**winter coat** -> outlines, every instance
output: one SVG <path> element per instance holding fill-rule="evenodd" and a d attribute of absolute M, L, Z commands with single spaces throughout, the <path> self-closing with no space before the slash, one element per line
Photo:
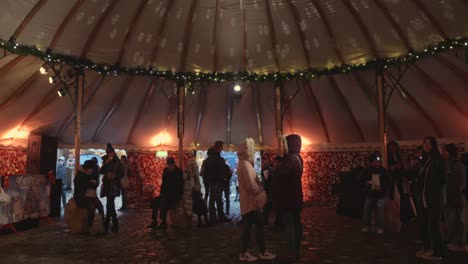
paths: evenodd
<path fill-rule="evenodd" d="M 162 182 L 160 192 L 160 196 L 167 205 L 167 206 L 171 208 L 177 205 L 182 197 L 184 185 L 183 184 L 183 172 L 177 166 L 174 171 L 170 171 L 167 167 L 163 171 Z"/>
<path fill-rule="evenodd" d="M 206 180 L 208 184 L 223 184 L 226 180 L 228 177 L 228 173 L 229 173 L 226 167 L 228 167 L 225 162 L 225 159 L 220 156 L 220 153 L 216 153 L 216 152 L 211 155 L 207 156 L 209 157 L 204 161 L 203 168 L 203 177 L 207 179 Z"/>
<path fill-rule="evenodd" d="M 465 190 L 466 184 L 466 179 L 465 175 L 466 171 L 465 166 L 461 162 L 453 160 L 449 160 L 451 161 L 446 161 L 445 171 L 446 181 L 447 203 L 447 207 L 456 208 L 464 208 L 466 202 L 463 191 Z"/>
<path fill-rule="evenodd" d="M 74 179 L 74 192 L 73 197 L 78 208 L 86 208 L 87 206 L 87 200 L 85 195 L 88 188 L 94 188 L 94 184 L 92 182 L 91 184 L 92 176 L 93 175 L 90 175 L 86 174 L 84 170 L 80 168 Z"/>
<path fill-rule="evenodd" d="M 422 203 L 422 208 L 426 207 L 435 206 L 440 207 L 444 206 L 446 199 L 446 185 L 444 162 L 441 157 L 437 157 L 426 161 L 422 168 L 420 172 L 419 179 L 419 183 L 418 187 L 421 189 L 417 192 L 420 196 L 420 200 L 423 204 Z M 426 206 L 423 205 L 425 200 Z"/>
<path fill-rule="evenodd" d="M 239 190 L 240 200 L 240 204 L 241 216 L 253 211 L 259 210 L 263 208 L 257 208 L 256 203 L 256 197 L 259 193 L 263 191 L 261 184 L 256 174 L 255 170 L 250 162 L 246 160 L 241 160 L 241 157 L 239 157 L 239 162 L 237 171 L 238 173 Z"/>
<path fill-rule="evenodd" d="M 115 197 L 120 196 L 121 182 L 121 178 L 122 180 L 124 174 L 123 171 L 123 167 L 121 161 L 115 156 L 111 161 L 107 162 L 106 156 L 103 157 L 104 162 L 99 172 L 104 175 L 103 178 L 103 184 L 101 189 L 101 193 L 100 197 Z"/>
<path fill-rule="evenodd" d="M 367 198 L 385 198 L 389 193 L 392 189 L 392 183 L 386 170 L 382 167 L 378 168 L 374 168 L 370 167 L 370 168 L 366 169 L 361 176 L 361 183 L 363 184 L 365 193 Z M 372 185 L 367 182 L 372 181 L 372 174 L 378 174 L 380 183 L 380 190 L 372 190 Z"/>
<path fill-rule="evenodd" d="M 302 181 L 301 181 L 303 170 L 303 160 L 299 153 L 301 148 L 300 137 L 297 135 L 292 135 L 287 137 L 288 150 L 288 154 L 285 155 L 282 161 L 275 171 L 271 183 L 270 189 L 273 202 L 273 207 L 277 209 L 303 209 L 303 202 Z"/>

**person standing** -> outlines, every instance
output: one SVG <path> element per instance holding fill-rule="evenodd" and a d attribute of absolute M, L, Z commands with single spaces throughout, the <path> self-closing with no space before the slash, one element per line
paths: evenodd
<path fill-rule="evenodd" d="M 223 144 L 221 141 L 217 141 L 214 145 L 212 155 L 208 157 L 205 161 L 204 170 L 204 174 L 208 183 L 209 187 L 210 194 L 209 199 L 209 205 L 210 223 L 214 224 L 217 222 L 228 222 L 231 220 L 226 217 L 223 211 L 223 207 L 222 194 L 224 182 L 227 177 L 226 175 L 228 172 L 226 169 L 225 159 L 221 157 L 221 152 L 223 148 Z"/>
<path fill-rule="evenodd" d="M 93 176 L 93 172 L 95 168 L 94 162 L 90 160 L 86 160 L 84 164 L 78 171 L 74 179 L 74 192 L 73 197 L 77 207 L 80 208 L 86 208 L 88 212 L 88 227 L 92 226 L 94 219 L 95 210 L 96 208 L 92 202 L 89 196 L 89 190 L 97 188 L 98 183 Z"/>
<path fill-rule="evenodd" d="M 363 216 L 364 226 L 361 232 L 366 233 L 370 231 L 372 221 L 372 213 L 375 208 L 377 212 L 377 217 L 376 221 L 377 227 L 377 234 L 382 235 L 384 231 L 385 200 L 389 193 L 391 181 L 386 171 L 382 166 L 379 157 L 373 153 L 369 158 L 370 167 L 363 173 L 361 180 L 365 187 L 366 198 L 364 207 Z"/>
<path fill-rule="evenodd" d="M 121 211 L 128 209 L 128 196 L 127 196 L 129 181 L 129 177 L 131 173 L 127 158 L 124 154 L 123 156 L 122 154 L 121 159 L 123 171 L 123 177 L 121 180 L 122 203 L 122 207 L 118 210 Z"/>
<path fill-rule="evenodd" d="M 181 169 L 176 166 L 174 158 L 168 157 L 166 162 L 167 166 L 163 171 L 161 188 L 160 189 L 160 195 L 152 199 L 151 208 L 152 206 L 152 222 L 147 228 L 167 229 L 167 214 L 169 209 L 176 208 L 179 202 L 182 197 L 183 191 L 183 173 Z M 161 224 L 158 227 L 158 211 L 160 211 Z"/>
<path fill-rule="evenodd" d="M 60 194 L 63 208 L 67 207 L 66 206 L 66 197 L 67 179 L 65 161 L 65 157 L 61 156 L 58 160 L 57 162 L 56 171 L 56 179 L 57 183 L 56 184 L 61 187 L 61 192 Z"/>
<path fill-rule="evenodd" d="M 464 165 L 458 159 L 458 152 L 455 144 L 446 144 L 443 149 L 443 156 L 445 160 L 445 171 L 447 194 L 447 201 L 445 210 L 448 230 L 448 235 L 447 239 L 449 243 L 448 248 L 450 251 L 459 252 L 467 252 L 468 248 L 466 245 L 466 239 L 464 221 L 464 212 L 466 203 L 463 191 L 465 190 L 466 184 L 466 170 Z"/>
<path fill-rule="evenodd" d="M 265 248 L 263 219 L 261 211 L 266 202 L 266 194 L 262 187 L 260 182 L 253 167 L 255 150 L 255 144 L 252 138 L 248 138 L 245 143 L 239 146 L 237 153 L 239 159 L 238 170 L 237 168 L 240 193 L 240 208 L 243 221 L 242 240 L 242 246 L 241 253 L 239 257 L 239 261 L 256 261 L 257 257 L 253 256 L 248 250 L 248 246 L 250 239 L 252 227 L 255 225 L 256 239 L 259 249 L 259 259 L 271 260 L 277 257 L 273 254 L 268 252 Z"/>
<path fill-rule="evenodd" d="M 101 168 L 100 173 L 104 175 L 103 180 L 103 185 L 101 189 L 101 197 L 107 197 L 106 206 L 106 216 L 104 222 L 104 226 L 106 232 L 109 228 L 110 221 L 112 218 L 112 232 L 117 232 L 119 228 L 116 210 L 115 209 L 115 198 L 120 196 L 120 182 L 123 177 L 123 169 L 122 164 L 120 160 L 116 155 L 115 151 L 110 142 L 107 146 L 106 151 L 107 155 L 103 157 L 103 163 Z"/>
<path fill-rule="evenodd" d="M 208 203 L 208 200 L 210 192 L 209 186 L 210 187 L 208 180 L 206 176 L 206 161 L 208 158 L 213 156 L 214 152 L 214 149 L 215 148 L 211 147 L 207 150 L 207 158 L 203 161 L 200 173 L 200 176 L 202 176 L 204 188 L 205 190 L 204 198 L 206 203 Z"/>
<path fill-rule="evenodd" d="M 233 173 L 227 161 L 226 160 L 225 169 L 226 170 L 225 177 L 223 187 L 223 191 L 225 199 L 225 201 L 226 207 L 225 205 L 226 211 L 226 215 L 229 215 L 230 213 L 230 198 L 231 190 L 230 192 L 231 186 L 231 181 Z"/>
<path fill-rule="evenodd" d="M 273 207 L 281 212 L 288 236 L 288 241 L 292 256 L 297 261 L 300 257 L 300 245 L 302 238 L 303 232 L 301 220 L 301 214 L 303 207 L 302 177 L 303 169 L 303 161 L 300 155 L 301 145 L 301 137 L 296 134 L 291 134 L 286 137 L 287 146 L 285 146 L 285 154 L 282 161 L 274 173 L 274 177 L 272 178 L 271 187 Z"/>
<path fill-rule="evenodd" d="M 422 211 L 420 216 L 422 232 L 423 248 L 416 253 L 416 256 L 427 260 L 438 261 L 442 259 L 443 244 L 441 232 L 441 224 L 442 212 L 445 202 L 445 183 L 446 185 L 444 162 L 440 153 L 437 141 L 434 137 L 427 136 L 423 142 L 423 160 L 424 164 L 420 172 L 420 186 L 421 190 L 419 192 Z"/>

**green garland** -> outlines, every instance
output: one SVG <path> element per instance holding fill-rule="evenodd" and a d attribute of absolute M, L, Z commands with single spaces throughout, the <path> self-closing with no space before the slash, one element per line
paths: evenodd
<path fill-rule="evenodd" d="M 18 44 L 14 39 L 7 41 L 0 40 L 0 47 L 14 54 L 26 56 L 27 55 L 35 56 L 46 62 L 67 64 L 73 67 L 85 69 L 91 69 L 101 74 L 118 76 L 119 75 L 143 76 L 171 80 L 191 87 L 195 84 L 204 84 L 227 81 L 234 82 L 280 81 L 296 79 L 303 80 L 310 80 L 325 75 L 373 69 L 383 69 L 389 66 L 405 64 L 415 61 L 429 55 L 442 52 L 459 47 L 468 47 L 468 39 L 464 38 L 450 40 L 445 40 L 436 45 L 428 47 L 420 52 L 415 52 L 411 50 L 405 55 L 400 57 L 370 60 L 362 64 L 346 64 L 338 65 L 332 68 L 320 69 L 314 69 L 312 68 L 295 72 L 278 72 L 259 74 L 248 72 L 213 72 L 209 73 L 158 71 L 152 68 L 121 67 L 95 63 L 89 60 L 81 59 L 48 51 L 42 51 L 35 47 L 26 46 Z"/>

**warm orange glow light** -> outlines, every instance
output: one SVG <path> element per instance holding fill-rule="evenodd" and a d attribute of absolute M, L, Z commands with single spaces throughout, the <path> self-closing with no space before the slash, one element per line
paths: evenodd
<path fill-rule="evenodd" d="M 15 138 L 23 139 L 27 139 L 29 135 L 29 132 L 23 130 L 18 127 L 16 127 L 6 132 L 2 137 L 2 139 L 17 139 Z"/>
<path fill-rule="evenodd" d="M 168 131 L 163 131 L 156 135 L 151 138 L 150 143 L 153 146 L 157 146 L 166 145 L 170 143 L 171 141 L 171 136 L 166 132 Z"/>
<path fill-rule="evenodd" d="M 301 135 L 302 145 L 310 145 L 312 144 L 311 140 L 310 140 L 307 138 Z"/>

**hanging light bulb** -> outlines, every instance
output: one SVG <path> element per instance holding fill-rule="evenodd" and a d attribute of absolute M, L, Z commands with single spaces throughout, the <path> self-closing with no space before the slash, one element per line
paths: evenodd
<path fill-rule="evenodd" d="M 234 91 L 236 92 L 240 92 L 242 88 L 241 87 L 240 85 L 236 84 L 234 87 Z"/>
<path fill-rule="evenodd" d="M 45 65 L 41 66 L 39 70 L 42 75 L 44 75 L 48 74 L 48 70 L 49 68 L 48 66 L 44 64 Z"/>
<path fill-rule="evenodd" d="M 55 77 L 51 76 L 50 75 L 49 79 L 48 79 L 50 84 L 54 84 L 56 81 Z"/>
<path fill-rule="evenodd" d="M 65 87 L 62 87 L 58 89 L 57 94 L 58 92 L 59 97 L 62 97 L 66 95 L 68 91 L 69 90 Z"/>

